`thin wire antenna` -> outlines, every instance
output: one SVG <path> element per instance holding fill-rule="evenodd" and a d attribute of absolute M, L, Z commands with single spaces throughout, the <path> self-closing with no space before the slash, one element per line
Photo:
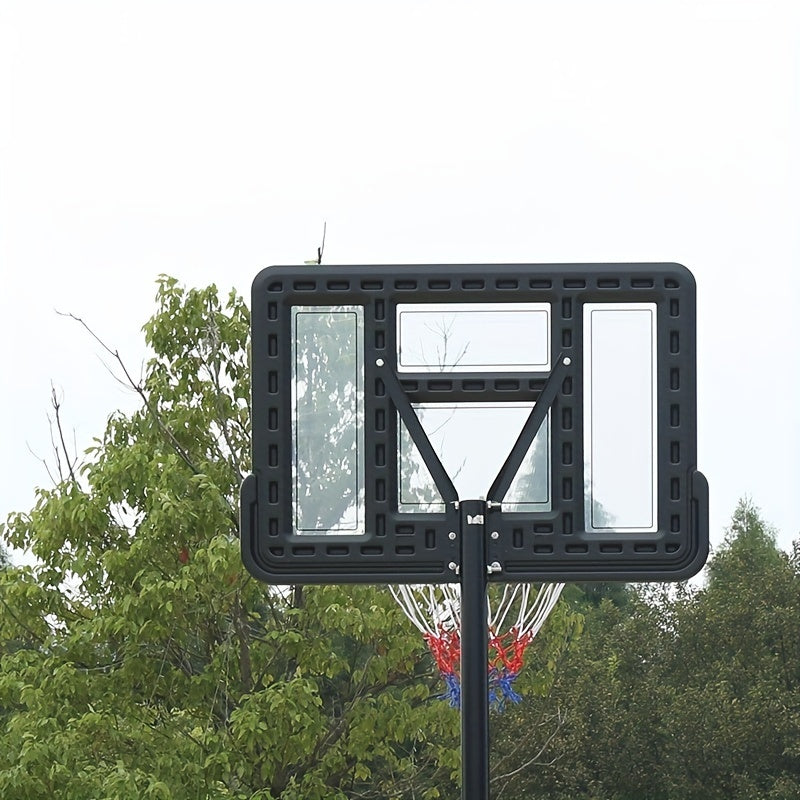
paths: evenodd
<path fill-rule="evenodd" d="M 324 221 L 323 230 L 323 234 L 321 246 L 317 250 L 317 264 L 320 265 L 322 264 L 322 259 L 324 251 L 326 234 L 327 227 L 327 223 L 328 222 Z"/>
<path fill-rule="evenodd" d="M 309 260 L 304 262 L 304 264 L 309 265 L 321 265 L 324 252 L 326 236 L 327 226 L 326 220 L 323 225 L 323 233 L 321 245 L 317 249 L 317 254 L 316 259 Z"/>

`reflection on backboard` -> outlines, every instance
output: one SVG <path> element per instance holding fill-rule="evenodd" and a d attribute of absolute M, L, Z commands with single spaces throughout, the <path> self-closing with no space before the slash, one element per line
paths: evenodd
<path fill-rule="evenodd" d="M 338 533 L 363 534 L 365 530 L 364 498 L 364 402 L 363 309 L 359 306 L 295 306 L 292 310 L 293 337 L 292 352 L 292 435 L 294 446 L 292 451 L 294 530 L 298 534 Z"/>
<path fill-rule="evenodd" d="M 397 310 L 398 372 L 441 372 L 489 371 L 496 373 L 511 371 L 545 371 L 550 369 L 550 303 L 427 303 L 423 304 L 399 304 Z"/>
<path fill-rule="evenodd" d="M 414 404 L 418 418 L 461 498 L 486 499 L 487 492 L 516 440 L 534 404 L 514 403 L 481 404 L 477 403 L 445 404 Z M 502 505 L 504 512 L 550 511 L 549 449 L 549 420 L 540 429 L 508 491 Z M 444 512 L 445 508 L 421 456 L 404 425 L 400 421 L 398 507 L 401 512 Z"/>

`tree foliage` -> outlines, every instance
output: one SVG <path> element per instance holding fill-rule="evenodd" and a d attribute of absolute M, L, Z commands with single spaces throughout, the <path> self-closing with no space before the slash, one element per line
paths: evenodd
<path fill-rule="evenodd" d="M 143 402 L 133 415 L 114 414 L 78 474 L 39 493 L 33 510 L 10 517 L 3 531 L 9 542 L 36 555 L 37 565 L 2 570 L 0 616 L 0 795 L 17 798 L 299 798 L 445 796 L 456 791 L 458 717 L 430 695 L 437 685 L 422 643 L 384 590 L 370 587 L 318 587 L 304 591 L 263 587 L 242 571 L 237 537 L 236 495 L 248 458 L 249 426 L 248 310 L 233 293 L 222 303 L 215 288 L 185 291 L 171 278 L 159 281 L 157 312 L 144 328 L 152 356 L 140 381 L 125 373 Z"/>
<path fill-rule="evenodd" d="M 540 768 L 516 775 L 504 798 L 600 798 L 616 800 L 754 800 L 762 798 L 786 800 L 800 796 L 800 574 L 792 560 L 776 548 L 774 537 L 751 502 L 742 501 L 734 514 L 725 542 L 710 562 L 707 583 L 701 587 L 652 585 L 628 591 L 622 598 L 572 595 L 585 614 L 584 635 L 574 643 L 560 665 L 550 695 L 529 701 L 526 714 L 560 712 L 562 724 Z"/>
<path fill-rule="evenodd" d="M 32 552 L 35 565 L 16 567 L 0 559 L 0 797 L 43 798 L 333 800 L 337 798 L 457 798 L 459 714 L 435 698 L 442 689 L 423 642 L 381 586 L 264 587 L 241 570 L 235 499 L 249 460 L 249 313 L 235 293 L 221 300 L 215 287 L 188 291 L 166 276 L 159 281 L 156 313 L 143 329 L 152 355 L 140 379 L 133 378 L 114 350 L 108 352 L 142 404 L 133 414 L 114 414 L 80 466 L 66 453 L 67 474 L 53 488 L 38 490 L 33 510 L 11 516 L 1 530 L 6 544 Z M 528 653 L 528 664 L 516 684 L 526 701 L 492 720 L 492 797 L 615 800 L 786 800 L 800 796 L 800 559 L 780 553 L 757 508 L 743 500 L 701 587 L 573 585 Z"/>

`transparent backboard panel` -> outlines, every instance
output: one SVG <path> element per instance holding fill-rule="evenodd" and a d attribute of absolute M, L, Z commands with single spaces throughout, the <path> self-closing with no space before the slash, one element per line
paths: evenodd
<path fill-rule="evenodd" d="M 585 518 L 587 531 L 605 531 L 655 532 L 657 528 L 656 304 L 652 303 L 591 303 L 584 306 L 584 432 Z"/>
<path fill-rule="evenodd" d="M 501 403 L 489 404 L 467 403 L 428 403 L 414 405 L 415 412 L 461 499 L 483 499 L 517 439 L 534 404 L 528 403 Z M 549 463 L 549 415 L 531 445 L 504 499 L 501 510 L 515 512 L 548 511 L 551 507 Z M 444 504 L 422 458 L 406 428 L 398 417 L 399 433 L 399 447 L 398 510 L 402 512 L 444 512 Z"/>
<path fill-rule="evenodd" d="M 294 306 L 292 310 L 292 426 L 293 528 L 297 534 L 365 534 L 364 465 L 364 315 L 362 306 Z"/>
<path fill-rule="evenodd" d="M 423 304 L 397 304 L 398 372 L 528 371 L 546 371 L 550 369 L 550 303 L 429 303 Z"/>

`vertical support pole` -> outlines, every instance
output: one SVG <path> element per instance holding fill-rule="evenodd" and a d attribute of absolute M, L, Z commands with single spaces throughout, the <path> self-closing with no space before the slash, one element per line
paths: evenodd
<path fill-rule="evenodd" d="M 488 676 L 487 577 L 485 531 L 486 502 L 479 500 L 460 501 L 461 555 L 460 575 L 461 580 L 461 713 L 462 785 L 462 800 L 489 800 L 489 737 Z"/>

